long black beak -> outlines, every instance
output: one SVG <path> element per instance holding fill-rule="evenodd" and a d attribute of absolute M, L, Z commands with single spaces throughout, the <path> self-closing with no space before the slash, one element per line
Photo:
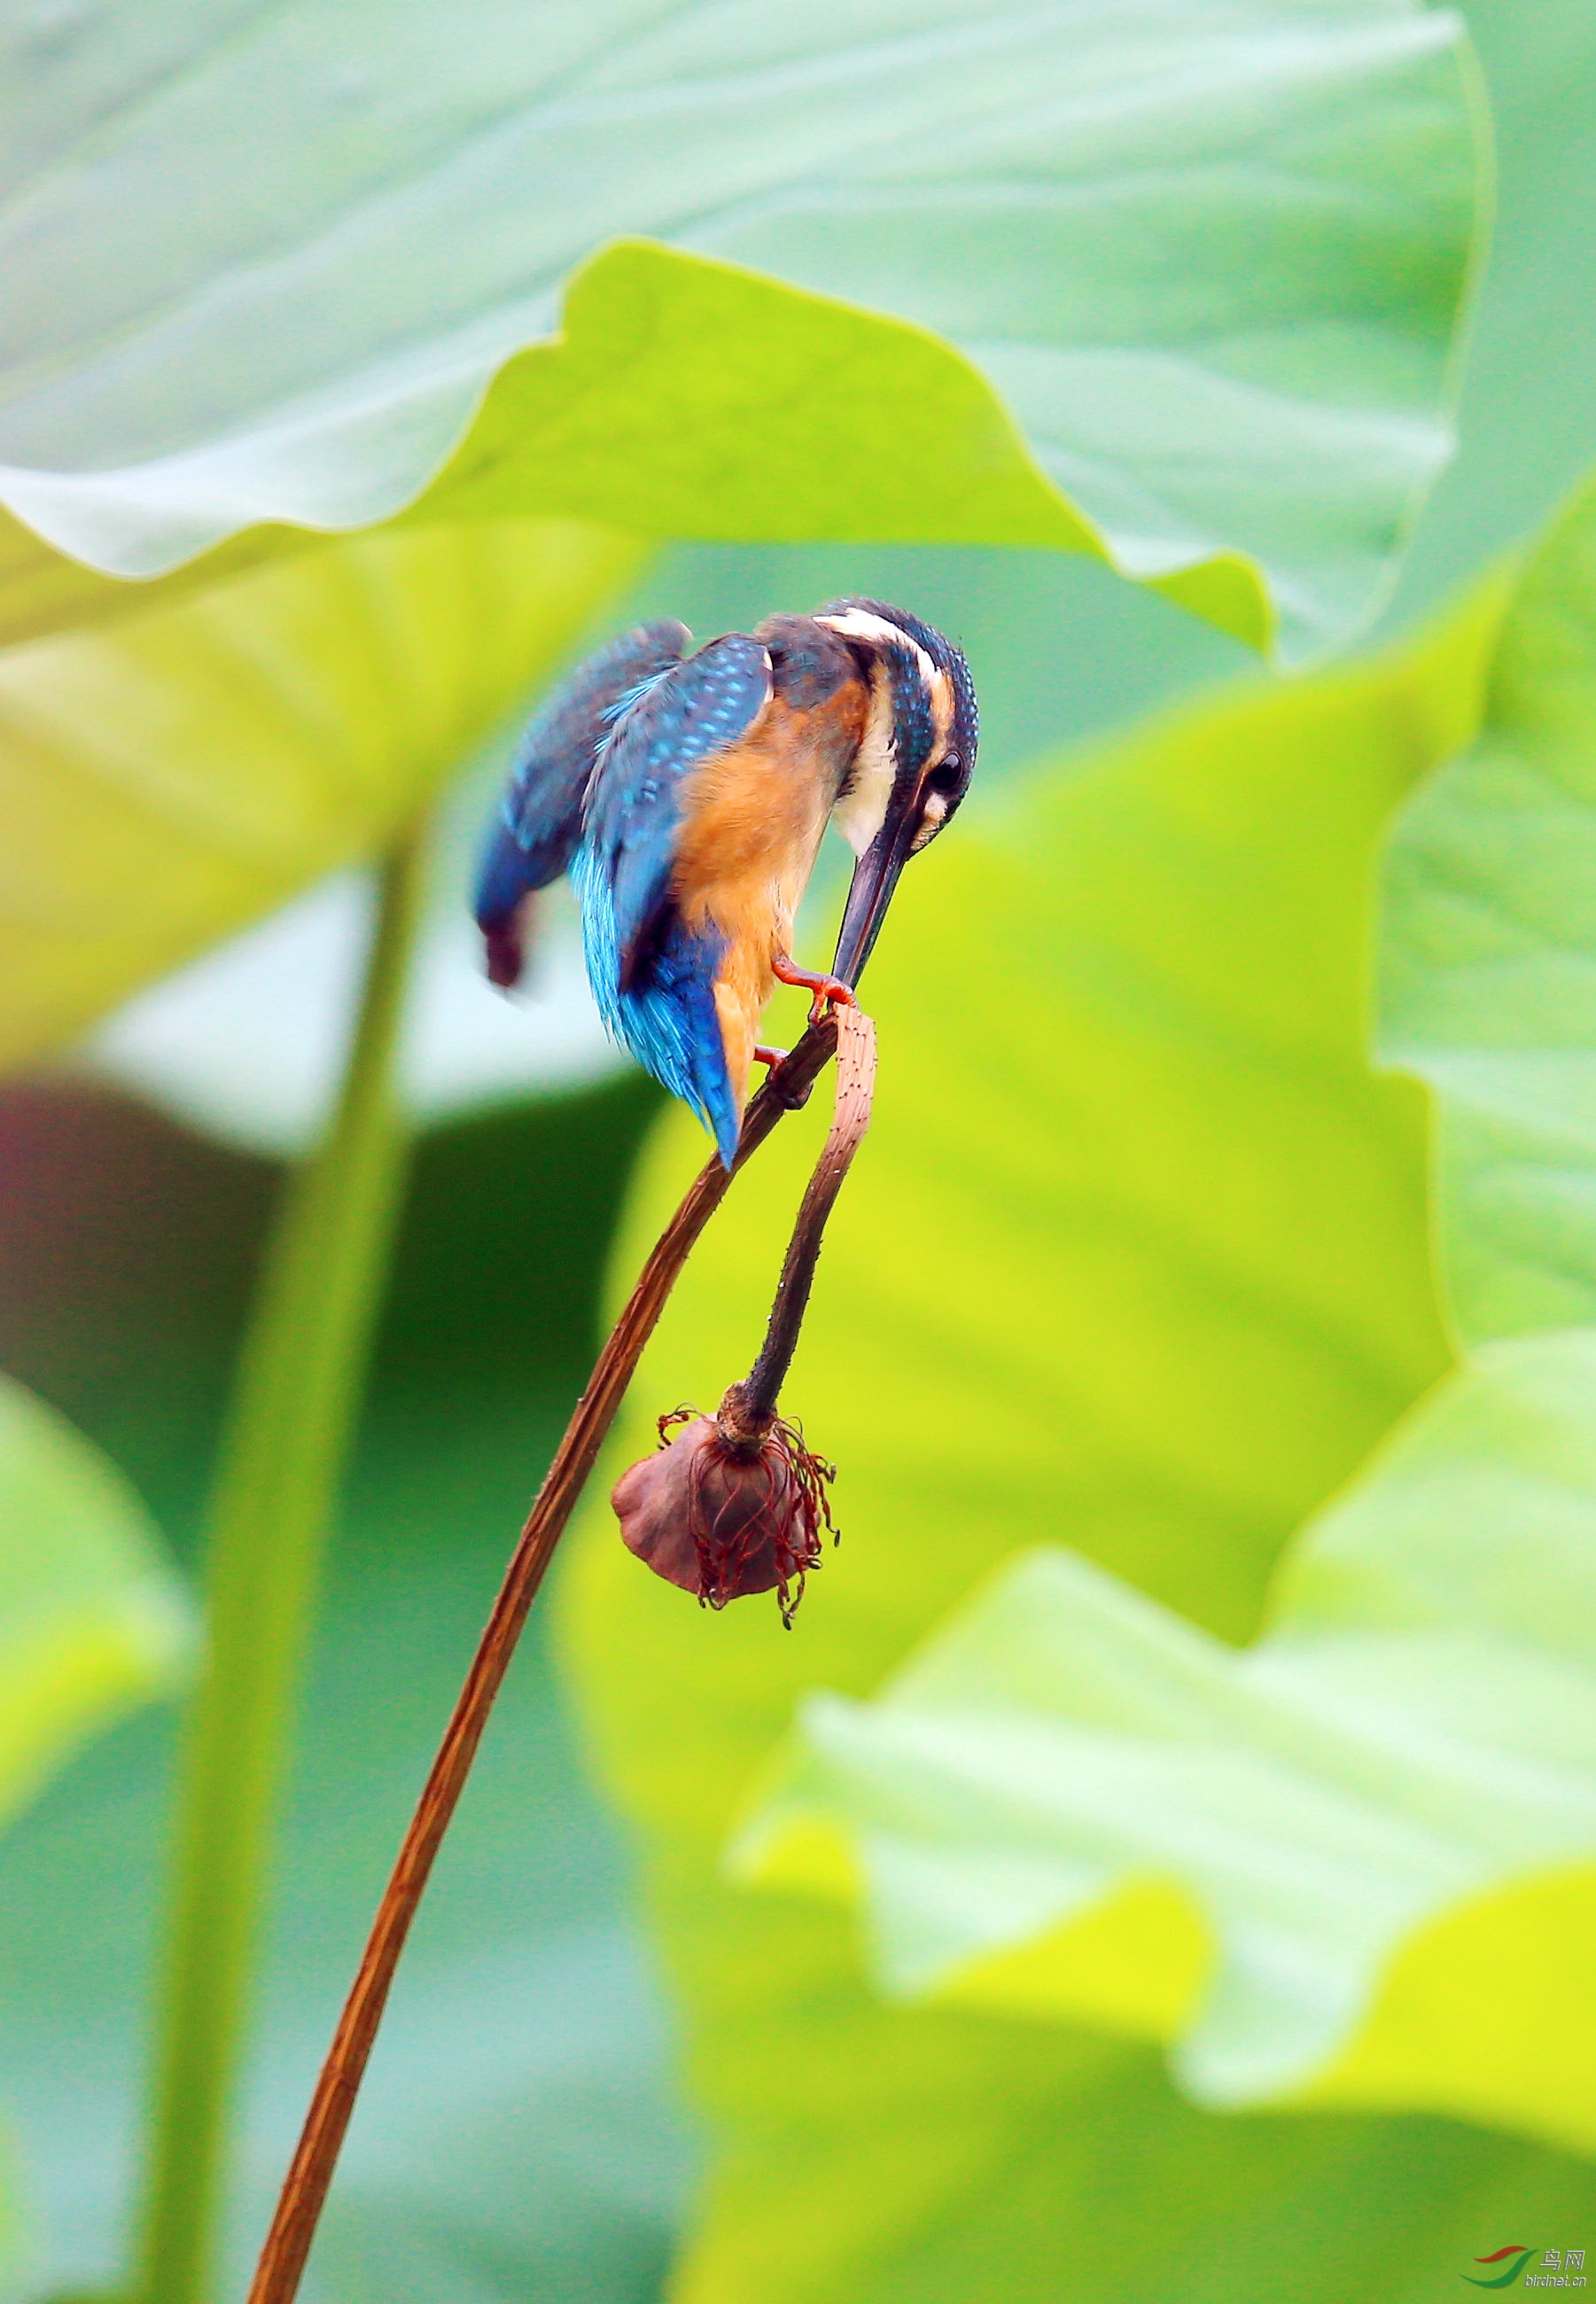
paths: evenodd
<path fill-rule="evenodd" d="M 920 820 L 914 789 L 890 808 L 879 831 L 854 868 L 832 966 L 832 974 L 854 987 L 873 949 L 899 877 L 910 854 Z"/>

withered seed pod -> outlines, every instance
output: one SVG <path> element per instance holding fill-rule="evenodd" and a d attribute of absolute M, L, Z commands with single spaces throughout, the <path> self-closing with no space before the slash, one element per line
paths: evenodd
<path fill-rule="evenodd" d="M 826 1489 L 836 1470 L 805 1447 L 799 1428 L 777 1416 L 752 1419 L 741 1413 L 744 1387 L 734 1385 L 713 1419 L 684 1408 L 659 1419 L 660 1450 L 626 1470 L 614 1490 L 613 1502 L 626 1545 L 659 1575 L 717 1610 L 734 1597 L 774 1589 L 787 1624 L 802 1597 L 807 1574 L 821 1563 L 821 1524 L 835 1536 Z"/>
<path fill-rule="evenodd" d="M 801 1429 L 778 1414 L 779 1391 L 792 1360 L 814 1276 L 824 1225 L 868 1121 L 875 1072 L 875 1029 L 856 1005 L 836 1009 L 837 1103 L 836 1115 L 801 1205 L 785 1256 L 763 1346 L 747 1379 L 728 1388 L 714 1419 L 684 1407 L 659 1419 L 660 1452 L 624 1473 L 611 1498 L 626 1545 L 658 1574 L 717 1610 L 736 1597 L 776 1589 L 785 1623 L 790 1625 L 808 1573 L 821 1563 L 821 1524 L 836 1537 L 826 1491 L 836 1470 L 805 1446 Z"/>

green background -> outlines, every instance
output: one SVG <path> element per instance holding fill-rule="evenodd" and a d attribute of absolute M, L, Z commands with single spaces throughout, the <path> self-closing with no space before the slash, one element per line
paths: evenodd
<path fill-rule="evenodd" d="M 420 1147 L 370 1401 L 333 1555 L 284 1837 L 233 2254 L 236 2280 L 392 1848 L 520 1513 L 589 1363 L 610 1234 L 658 1099 L 633 1081 L 436 1131 Z M 403 1974 L 317 2265 L 320 2293 L 353 2304 L 507 2298 L 641 2299 L 656 2294 L 691 2197 L 702 2146 L 677 2078 L 670 2017 L 633 1895 L 635 1851 L 590 1783 L 541 1619 L 514 1673 Z M 0 1360 L 77 1420 L 132 1473 L 183 1556 L 189 1558 L 224 1385 L 276 1177 L 116 1098 L 57 1080 L 11 1087 L 0 1102 Z M 1455 2200 L 1459 2257 L 1481 2223 L 1532 2218 L 1569 2243 L 1596 2234 L 1589 2171 L 1551 2154 L 1436 2121 L 1257 2120 L 1257 2212 L 1226 2233 L 1205 2222 L 1201 2155 L 1188 2163 L 1180 2259 L 1138 2272 L 1059 2217 L 1059 2161 L 1089 2132 L 1113 2177 L 1122 2236 L 1158 2222 L 1160 2164 L 1142 2122 L 1172 2104 L 1150 2050 L 1082 2046 L 1020 2026 L 1012 2030 L 1014 2130 L 972 2240 L 930 2232 L 901 2293 L 970 2292 L 981 2268 L 960 2252 L 985 2228 L 1039 2234 L 1039 2295 L 1076 2274 L 1129 2297 L 1304 2295 L 1299 2265 L 1323 2266 L 1327 2299 L 1379 2276 L 1392 2300 L 1441 2293 L 1429 2269 L 1402 2272 L 1413 2218 Z M 172 1716 L 162 1707 L 125 1724 L 79 1757 L 0 1845 L 0 2095 L 16 2127 L 45 2242 L 26 2291 L 107 2278 L 116 2259 L 136 2096 Z M 1423 521 L 1386 626 L 1396 631 L 1536 523 L 1596 450 L 1596 26 L 1583 5 L 1469 7 L 1498 114 L 1502 215 L 1464 391 L 1461 456 Z M 1214 682 L 1261 678 L 1238 647 L 1090 563 L 1026 552 L 697 546 L 665 554 L 623 609 L 677 613 L 702 634 L 848 589 L 902 598 L 966 639 L 987 712 L 977 826 L 1023 763 Z M 941 2018 L 949 2120 L 957 2120 L 963 2046 L 992 2020 Z M 1338 2197 L 1363 2218 L 1355 2264 L 1337 2255 Z M 802 2166 L 791 2182 L 794 2247 L 803 2234 Z"/>

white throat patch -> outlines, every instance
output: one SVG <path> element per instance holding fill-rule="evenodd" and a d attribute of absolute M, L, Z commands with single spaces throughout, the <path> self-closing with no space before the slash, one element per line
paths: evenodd
<path fill-rule="evenodd" d="M 870 714 L 854 766 L 850 791 L 834 808 L 830 820 L 858 857 L 863 855 L 883 826 L 896 775 L 891 681 L 885 665 L 878 661 L 871 668 Z M 889 644 L 912 651 L 931 703 L 938 740 L 945 742 L 954 707 L 951 684 L 923 648 L 895 623 L 864 610 L 852 609 L 838 614 L 818 617 L 815 621 L 843 636 Z"/>
<path fill-rule="evenodd" d="M 871 670 L 870 710 L 865 730 L 853 766 L 850 787 L 833 809 L 830 820 L 858 857 L 862 857 L 884 823 L 896 775 L 896 761 L 893 741 L 892 685 L 885 665 L 876 665 Z"/>

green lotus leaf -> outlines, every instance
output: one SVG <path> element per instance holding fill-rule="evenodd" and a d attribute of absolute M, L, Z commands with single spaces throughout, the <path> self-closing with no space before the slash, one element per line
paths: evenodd
<path fill-rule="evenodd" d="M 1587 489 L 1556 526 L 1518 585 L 1494 653 L 1482 729 L 1405 811 L 1391 851 L 1385 916 L 1387 1051 L 1429 1080 L 1440 1113 L 1440 1259 L 1475 1352 L 1295 1548 L 1278 1584 L 1268 1635 L 1239 1656 L 1068 1554 L 1040 1555 L 960 1613 L 871 1705 L 815 1696 L 802 1711 L 797 1749 L 743 1846 L 745 1866 L 779 1853 L 782 1839 L 842 1838 L 862 1878 L 884 1983 L 901 1991 L 993 1986 L 1006 2006 L 1091 2003 L 1067 1923 L 1090 1913 L 1089 1958 L 1102 1936 L 1104 1901 L 1156 1881 L 1187 1907 L 1161 1910 L 1162 1946 L 1142 1961 L 1167 1988 L 1099 2010 L 1173 2037 L 1176 2070 L 1197 2101 L 1221 2106 L 1305 2098 L 1438 2107 L 1596 2151 L 1596 2006 L 1583 1958 L 1596 1893 L 1596 1329 L 1588 1325 L 1596 1264 L 1592 1196 L 1596 922 L 1590 905 L 1596 690 L 1596 489 Z M 1556 2054 L 1526 2059 L 1522 2045 L 1556 2010 Z M 1004 1973 L 1001 1955 L 1025 1945 L 1021 1974 Z"/>
<path fill-rule="evenodd" d="M 884 23 L 806 17 L 802 50 L 752 6 L 637 25 L 473 0 L 467 19 L 440 6 L 172 13 L 146 3 L 9 30 L 9 204 L 0 204 L 0 768 L 8 795 L 0 1063 L 55 1045 L 146 981 L 385 837 L 529 690 L 638 558 L 631 536 L 945 538 L 1099 550 L 1258 646 L 1282 618 L 1294 648 L 1324 643 L 1368 608 L 1418 493 L 1446 454 L 1444 372 L 1472 218 L 1473 161 L 1454 22 L 1397 0 L 1255 0 L 1211 28 L 1139 8 Z"/>
<path fill-rule="evenodd" d="M 1484 724 L 1477 742 L 1419 795 L 1400 824 L 1389 860 L 1381 1039 L 1387 1058 L 1421 1075 L 1434 1090 L 1439 1118 L 1439 1218 L 1448 1300 L 1465 1339 L 1532 1332 L 1596 1322 L 1596 931 L 1590 896 L 1596 877 L 1596 484 L 1571 504 L 1524 572 L 1493 664 Z"/>
<path fill-rule="evenodd" d="M 190 1618 L 178 1582 L 164 1560 L 160 1539 L 131 1486 L 103 1455 L 44 1402 L 11 1380 L 0 1377 L 0 1817 L 8 1817 L 29 1799 L 53 1768 L 90 1734 L 170 1682 L 188 1642 Z"/>
<path fill-rule="evenodd" d="M 0 595 L 17 631 L 106 612 L 106 590 L 61 568 L 61 554 L 119 576 L 153 576 L 266 523 L 234 555 L 292 549 L 293 532 L 383 522 L 433 487 L 429 507 L 562 512 L 694 536 L 961 538 L 1094 547 L 1256 642 L 1277 623 L 1289 654 L 1344 635 L 1385 584 L 1413 506 L 1448 455 L 1447 355 L 1467 274 L 1478 171 L 1457 19 L 1405 0 L 1241 0 L 1215 17 L 1167 0 L 972 11 L 964 0 L 864 18 L 837 0 L 785 20 L 749 1 L 655 14 L 485 0 L 189 12 L 98 0 L 59 25 L 20 16 L 5 38 L 8 196 L 0 222 L 8 311 L 0 349 L 0 497 L 20 524 L 0 539 Z"/>
<path fill-rule="evenodd" d="M 1436 1393 L 1350 1495 L 1303 1534 L 1267 1636 L 1239 1653 L 1073 1554 L 1036 1551 L 959 1612 L 870 1704 L 816 1693 L 801 1707 L 799 1747 L 737 1851 L 744 1870 L 780 1863 L 790 1838 L 812 1884 L 817 1834 L 841 1839 L 862 1879 L 878 1975 L 898 1995 L 947 1989 L 980 2005 L 1098 2021 L 1174 2040 L 1175 2072 L 1193 2101 L 1219 2109 L 1300 2100 L 1418 2105 L 1515 2126 L 1564 2147 L 1596 2150 L 1596 1998 L 1584 1960 L 1596 1890 L 1596 1336 L 1576 1333 L 1500 1343 Z"/>
<path fill-rule="evenodd" d="M 412 815 L 497 725 L 638 563 L 643 546 L 620 533 L 570 521 L 513 519 L 446 523 L 330 541 L 93 629 L 61 634 L 0 653 L 0 768 L 6 784 L 6 856 L 0 881 L 0 1063 L 13 1063 L 68 1037 L 132 990 L 276 904 L 331 868 L 369 852 Z"/>
<path fill-rule="evenodd" d="M 665 1952 L 690 2026 L 690 2068 L 720 2152 L 675 2293 L 692 2304 L 1015 2296 L 1404 2298 L 1445 2274 L 1481 2202 L 1578 2200 L 1589 2179 L 1549 2150 L 1440 2121 L 1303 2113 L 1235 2120 L 1184 2101 L 1143 2039 L 1183 2016 L 1212 1955 L 1181 1893 L 1142 1885 L 1115 1904 L 1076 1964 L 1075 2021 L 1018 2021 L 1024 2001 L 884 1998 L 836 1886 L 836 1836 L 797 1848 L 782 1885 L 751 1891 L 725 1871 L 726 1846 L 769 1782 L 796 1708 L 820 1689 L 862 1703 L 1014 1552 L 1069 1534 L 1100 1580 L 1212 1656 L 1255 1633 L 1278 1551 L 1448 1366 L 1430 1263 L 1422 1097 L 1369 1063 L 1376 860 L 1399 803 L 1473 729 L 1498 600 L 1483 597 L 1418 650 L 1354 671 L 1192 709 L 1067 763 L 958 827 L 906 874 L 868 986 L 883 1050 L 875 1121 L 836 1211 L 785 1405 L 838 1468 L 842 1533 L 788 1633 L 759 1601 L 711 1617 L 642 1570 L 597 1504 L 567 1568 L 565 1636 L 607 1781 L 644 1834 Z M 779 1255 L 824 1116 L 790 1121 L 743 1179 L 696 1254 L 646 1360 L 612 1469 L 653 1444 L 652 1416 L 685 1400 L 711 1405 L 758 1347 Z M 674 1114 L 661 1130 L 616 1254 L 623 1283 L 703 1151 L 694 1123 Z"/>

